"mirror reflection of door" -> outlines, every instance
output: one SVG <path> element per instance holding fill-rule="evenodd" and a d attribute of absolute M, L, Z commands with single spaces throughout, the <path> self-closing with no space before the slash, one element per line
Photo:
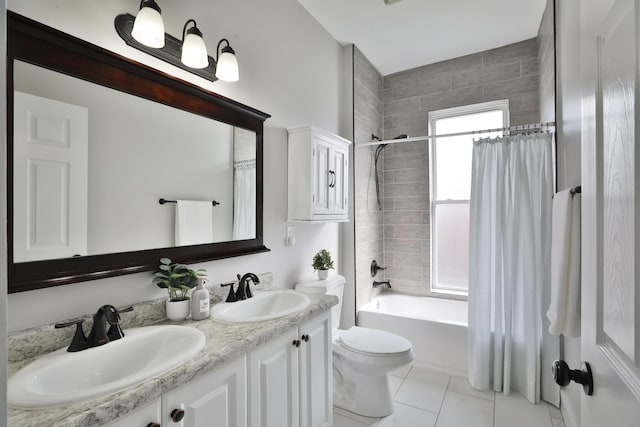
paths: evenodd
<path fill-rule="evenodd" d="M 27 217 L 27 201 L 20 198 L 24 190 L 15 186 L 15 262 L 63 258 L 75 255 L 95 255 L 180 246 L 175 243 L 176 203 L 159 205 L 158 199 L 219 202 L 212 209 L 212 237 L 199 243 L 212 243 L 254 239 L 256 235 L 256 132 L 234 127 L 228 124 L 96 84 L 21 61 L 14 61 L 14 93 L 23 92 L 65 104 L 82 105 L 87 109 L 91 117 L 85 130 L 84 154 L 85 160 L 85 198 L 69 205 L 65 213 L 71 217 L 64 221 L 51 213 L 54 205 L 40 203 L 48 209 L 38 211 L 35 219 Z M 17 256 L 20 236 L 19 223 L 38 222 L 41 231 L 43 218 L 75 226 L 84 225 L 84 247 L 53 253 L 40 250 L 29 256 Z M 38 191 L 40 197 L 47 193 L 51 198 L 54 190 Z M 49 186 L 55 181 L 50 177 L 42 181 Z M 70 219 L 84 215 L 84 221 Z M 45 172 L 40 164 L 40 177 Z M 16 121 L 22 116 L 16 111 Z M 16 137 L 20 125 L 16 122 Z"/>
<path fill-rule="evenodd" d="M 87 254 L 88 126 L 88 108 L 15 91 L 14 99 L 14 260 L 18 262 L 69 257 Z"/>

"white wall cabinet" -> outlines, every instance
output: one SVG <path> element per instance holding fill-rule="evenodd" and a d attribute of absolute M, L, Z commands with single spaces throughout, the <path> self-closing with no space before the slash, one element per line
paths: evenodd
<path fill-rule="evenodd" d="M 332 358 L 330 310 L 291 329 L 281 336 L 251 351 L 248 356 L 249 420 L 249 427 L 329 427 L 333 424 L 332 381 Z"/>
<path fill-rule="evenodd" d="M 293 221 L 348 221 L 348 183 L 349 149 L 350 141 L 326 131 L 310 126 L 288 128 L 288 220 Z"/>

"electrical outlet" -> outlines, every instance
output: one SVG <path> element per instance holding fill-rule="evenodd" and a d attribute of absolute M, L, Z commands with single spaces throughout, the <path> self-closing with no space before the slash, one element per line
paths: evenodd
<path fill-rule="evenodd" d="M 286 232 L 285 245 L 287 246 L 291 246 L 295 244 L 296 243 L 295 232 L 295 227 L 290 225 L 286 227 Z"/>

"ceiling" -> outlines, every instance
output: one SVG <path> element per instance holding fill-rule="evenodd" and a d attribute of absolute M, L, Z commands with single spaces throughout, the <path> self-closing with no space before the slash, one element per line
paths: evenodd
<path fill-rule="evenodd" d="M 385 75 L 525 40 L 536 36 L 547 0 L 390 0 L 389 6 L 382 0 L 298 0 L 337 41 L 344 44 L 354 43 L 381 74 Z"/>

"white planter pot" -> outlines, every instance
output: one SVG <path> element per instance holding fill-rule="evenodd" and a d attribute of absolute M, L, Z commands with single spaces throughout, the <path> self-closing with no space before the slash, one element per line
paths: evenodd
<path fill-rule="evenodd" d="M 170 301 L 168 298 L 166 301 L 166 313 L 168 320 L 179 321 L 185 320 L 189 316 L 190 312 L 190 300 L 188 299 L 181 301 Z"/>
<path fill-rule="evenodd" d="M 317 270 L 318 274 L 318 278 L 321 280 L 325 280 L 328 278 L 329 270 Z"/>

